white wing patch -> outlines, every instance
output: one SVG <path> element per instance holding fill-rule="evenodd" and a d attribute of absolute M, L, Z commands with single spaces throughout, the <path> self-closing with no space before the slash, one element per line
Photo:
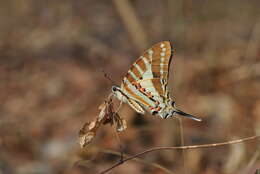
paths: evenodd
<path fill-rule="evenodd" d="M 135 101 L 131 99 L 128 99 L 127 101 L 130 106 L 137 112 L 141 114 L 145 114 L 145 112 L 141 106 Z"/>

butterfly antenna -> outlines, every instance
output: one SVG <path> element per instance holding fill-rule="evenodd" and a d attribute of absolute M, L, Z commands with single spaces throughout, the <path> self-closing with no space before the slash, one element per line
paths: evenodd
<path fill-rule="evenodd" d="M 112 85 L 116 85 L 115 81 L 113 81 L 110 75 L 108 75 L 103 69 L 101 70 L 103 73 L 105 78 L 109 80 L 112 84 Z"/>

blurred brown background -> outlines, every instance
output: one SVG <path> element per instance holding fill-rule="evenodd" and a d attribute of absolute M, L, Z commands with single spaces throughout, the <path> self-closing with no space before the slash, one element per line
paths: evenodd
<path fill-rule="evenodd" d="M 204 122 L 199 122 L 183 119 L 185 145 L 189 145 L 222 142 L 252 135 L 260 134 L 260 17 L 260 0 L 195 0 L 167 0 L 163 1 L 153 0 L 79 0 L 75 1 L 65 0 L 55 1 L 15 0 L 5 1 L 1 0 L 0 5 L 0 174 L 90 173 L 97 173 L 107 168 L 119 160 L 118 156 L 110 154 L 106 149 L 120 150 L 113 128 L 108 125 L 102 127 L 94 141 L 87 149 L 81 150 L 77 141 L 78 133 L 84 122 L 93 120 L 98 114 L 98 107 L 111 91 L 111 84 L 104 76 L 103 71 L 111 75 L 118 85 L 130 66 L 142 52 L 153 44 L 163 40 L 171 40 L 175 48 L 175 54 L 171 69 L 169 86 L 179 108 L 202 118 Z M 122 173 L 129 174 L 138 173 L 161 174 L 167 172 L 150 165 L 155 162 L 175 173 L 226 174 L 245 174 L 254 173 L 255 169 L 260 167 L 259 155 L 260 151 L 256 141 L 239 144 L 216 148 L 189 150 L 184 160 L 181 151 L 161 151 L 145 155 L 142 160 L 148 163 L 130 161 L 110 172 L 115 174 Z M 149 115 L 141 116 L 136 113 L 128 106 L 124 105 L 119 114 L 127 119 L 128 129 L 119 135 L 126 154 L 133 154 L 157 146 L 181 146 L 179 125 L 176 119 L 163 120 Z"/>

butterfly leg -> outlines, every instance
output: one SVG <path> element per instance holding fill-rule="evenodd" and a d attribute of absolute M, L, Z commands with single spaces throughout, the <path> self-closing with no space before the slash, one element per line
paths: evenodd
<path fill-rule="evenodd" d="M 117 113 L 118 113 L 122 105 L 123 101 L 121 99 L 118 107 L 116 111 L 114 112 Z"/>
<path fill-rule="evenodd" d="M 114 128 L 115 128 L 114 131 L 116 138 L 119 144 L 120 154 L 120 163 L 123 163 L 124 152 L 124 148 L 119 136 L 117 126 L 116 128 L 116 124 L 113 125 L 115 125 Z M 112 118 L 114 123 L 116 123 L 115 117 Z"/>
<path fill-rule="evenodd" d="M 145 112 L 141 105 L 134 100 L 133 100 L 129 98 L 127 101 L 130 106 L 137 112 L 141 114 L 145 114 Z"/>
<path fill-rule="evenodd" d="M 120 163 L 123 163 L 124 156 L 123 147 L 120 143 Z"/>

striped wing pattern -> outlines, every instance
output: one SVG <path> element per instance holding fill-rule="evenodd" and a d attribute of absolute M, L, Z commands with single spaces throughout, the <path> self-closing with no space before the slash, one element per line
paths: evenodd
<path fill-rule="evenodd" d="M 152 112 L 154 110 L 159 111 L 164 105 L 166 99 L 169 98 L 169 93 L 167 89 L 168 78 L 169 74 L 169 69 L 171 61 L 171 53 L 172 49 L 169 41 L 164 41 L 159 43 L 158 43 L 153 46 L 149 49 L 143 53 L 143 55 L 138 58 L 130 68 L 123 80 L 121 87 L 122 92 L 129 97 L 128 102 L 129 105 L 138 112 L 144 114 L 142 107 L 144 107 Z"/>

